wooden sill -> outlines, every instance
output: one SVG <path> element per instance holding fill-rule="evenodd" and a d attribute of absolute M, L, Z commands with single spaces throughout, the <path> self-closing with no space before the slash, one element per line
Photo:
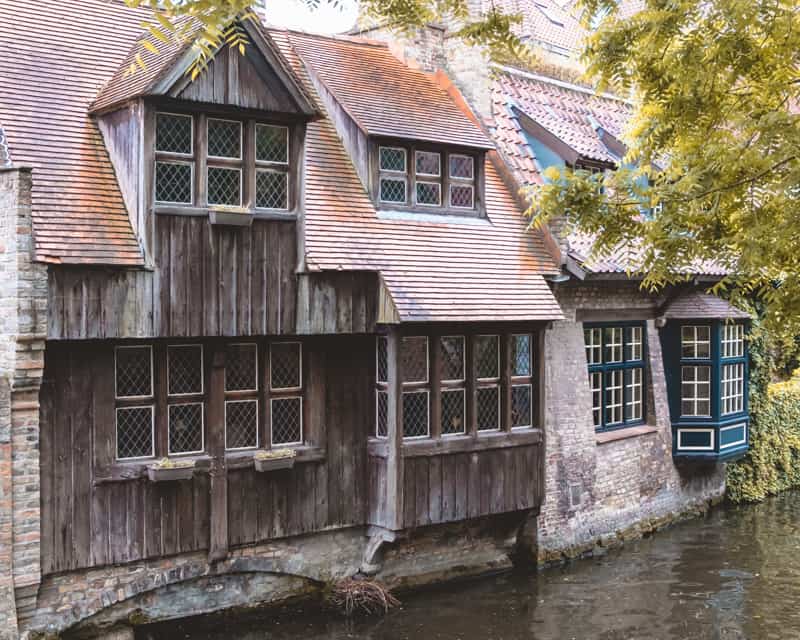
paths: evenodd
<path fill-rule="evenodd" d="M 600 445 L 644 435 L 656 433 L 660 430 L 657 427 L 649 425 L 639 425 L 631 427 L 596 433 L 596 443 Z"/>
<path fill-rule="evenodd" d="M 294 460 L 295 464 L 299 464 L 311 462 L 317 462 L 325 460 L 326 456 L 326 450 L 320 447 L 308 446 L 299 446 L 295 447 L 286 447 L 294 449 L 296 455 Z M 253 459 L 255 454 L 255 450 L 250 450 L 252 451 L 228 453 L 226 457 L 226 467 L 229 469 L 239 469 L 253 467 Z"/>
<path fill-rule="evenodd" d="M 197 217 L 206 217 L 215 212 L 228 213 L 252 220 L 296 220 L 296 211 L 292 210 L 288 211 L 256 209 L 246 207 L 236 208 L 199 207 L 187 205 L 154 205 L 151 212 L 158 215 L 163 215 Z"/>
<path fill-rule="evenodd" d="M 483 433 L 476 435 L 443 436 L 437 439 L 425 439 L 405 441 L 402 447 L 402 454 L 403 458 L 426 457 L 468 452 L 474 452 L 539 444 L 542 440 L 541 429 L 521 429 L 508 432 L 499 432 Z M 368 443 L 368 454 L 374 457 L 388 458 L 389 443 L 385 440 L 371 439 Z"/>

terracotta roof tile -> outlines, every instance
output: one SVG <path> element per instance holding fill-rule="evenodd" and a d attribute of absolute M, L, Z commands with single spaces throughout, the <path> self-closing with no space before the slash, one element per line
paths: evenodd
<path fill-rule="evenodd" d="M 296 52 L 333 94 L 354 120 L 367 134 L 429 141 L 483 148 L 492 148 L 492 142 L 453 102 L 442 88 L 429 76 L 421 70 L 411 68 L 399 60 L 384 43 L 348 38 L 321 37 L 308 34 L 293 33 L 291 37 Z"/>
<path fill-rule="evenodd" d="M 402 321 L 455 320 L 531 320 L 560 318 L 561 312 L 542 274 L 556 273 L 558 269 L 545 249 L 541 236 L 526 229 L 526 222 L 489 161 L 486 166 L 486 184 L 488 220 L 442 218 L 441 222 L 421 221 L 410 214 L 398 219 L 377 212 L 363 187 L 330 119 L 326 117 L 309 124 L 306 140 L 306 260 L 310 270 L 366 270 L 379 272 L 396 305 Z M 303 63 L 292 47 L 296 42 L 310 65 L 327 55 L 330 48 L 323 38 L 314 38 L 320 45 L 312 49 L 306 36 L 273 31 L 273 37 L 303 79 L 309 92 L 315 91 Z M 373 52 L 373 46 L 355 46 L 346 48 L 355 57 L 365 50 Z M 385 103 L 392 101 L 391 92 L 382 96 Z M 346 63 L 349 68 L 357 64 L 357 60 Z"/>
<path fill-rule="evenodd" d="M 586 33 L 579 21 L 570 10 L 569 4 L 561 5 L 553 0 L 483 0 L 484 9 L 497 9 L 508 14 L 521 14 L 522 22 L 516 29 L 519 36 L 530 40 L 535 44 L 539 44 L 565 54 L 576 54 L 580 49 Z"/>
<path fill-rule="evenodd" d="M 33 167 L 33 217 L 36 257 L 42 260 L 70 263 L 93 263 L 127 265 L 142 265 L 142 254 L 130 224 L 113 169 L 96 123 L 87 114 L 87 108 L 101 86 L 114 72 L 141 31 L 139 23 L 144 13 L 127 8 L 122 2 L 99 0 L 66 3 L 53 0 L 20 0 L 0 5 L 0 118 L 4 128 L 10 153 L 16 163 Z"/>
<path fill-rule="evenodd" d="M 711 294 L 695 290 L 680 294 L 664 305 L 662 316 L 668 319 L 749 319 L 751 315 L 735 307 L 725 300 Z"/>

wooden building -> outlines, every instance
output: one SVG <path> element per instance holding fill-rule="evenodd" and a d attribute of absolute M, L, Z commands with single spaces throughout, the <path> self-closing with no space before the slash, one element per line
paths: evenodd
<path fill-rule="evenodd" d="M 656 317 L 664 316 L 664 299 L 638 295 L 632 282 L 598 285 L 568 275 L 588 271 L 545 229 L 528 229 L 518 166 L 498 128 L 474 111 L 448 77 L 410 65 L 383 42 L 270 30 L 249 19 L 241 24 L 250 41 L 244 56 L 222 47 L 195 81 L 186 74 L 195 56 L 189 43 L 154 41 L 158 55 L 142 47 L 149 12 L 106 0 L 22 2 L 0 9 L 0 31 L 8 53 L 0 57 L 0 201 L 0 289 L 8 318 L 0 353 L 8 384 L 0 388 L 0 415 L 9 418 L 0 438 L 0 622 L 12 635 L 153 620 L 277 600 L 361 571 L 395 584 L 413 584 L 505 566 L 517 542 L 536 560 L 536 528 L 544 541 L 569 537 L 536 524 L 544 499 L 574 515 L 583 494 L 600 492 L 595 463 L 563 444 L 623 441 L 642 435 L 660 468 L 673 470 L 671 451 L 660 445 L 671 435 Z M 716 314 L 713 334 L 731 349 L 740 335 L 721 337 Z M 654 493 L 673 491 L 671 470 Z M 729 426 L 716 409 L 713 429 Z M 594 313 L 579 298 L 595 294 Z M 514 126 L 528 122 L 511 108 Z M 139 54 L 146 66 L 129 73 Z M 596 309 L 620 308 L 606 317 Z"/>

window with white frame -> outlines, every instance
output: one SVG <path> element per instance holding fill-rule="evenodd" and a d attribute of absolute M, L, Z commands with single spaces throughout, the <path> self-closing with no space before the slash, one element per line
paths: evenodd
<path fill-rule="evenodd" d="M 408 336 L 401 339 L 400 362 L 403 388 L 402 395 L 403 417 L 403 438 L 418 438 L 430 436 L 430 407 L 429 370 L 429 342 L 427 336 Z"/>
<path fill-rule="evenodd" d="M 681 357 L 684 359 L 706 359 L 711 357 L 711 329 L 710 325 L 684 325 L 681 329 Z"/>
<path fill-rule="evenodd" d="M 461 335 L 439 337 L 439 344 L 441 403 L 441 435 L 454 435 L 466 433 L 466 368 L 465 337 Z"/>
<path fill-rule="evenodd" d="M 681 370 L 681 415 L 689 417 L 707 417 L 711 415 L 711 367 L 706 365 L 682 365 Z"/>
<path fill-rule="evenodd" d="M 119 346 L 115 348 L 115 390 L 116 406 L 115 410 L 116 428 L 116 459 L 121 460 L 148 458 L 155 456 L 155 397 L 153 375 L 153 354 L 152 347 L 148 345 L 140 346 Z"/>
<path fill-rule="evenodd" d="M 302 362 L 302 344 L 298 342 L 273 342 L 270 346 L 270 427 L 272 445 L 303 444 L 303 385 Z"/>
<path fill-rule="evenodd" d="M 260 444 L 259 433 L 258 345 L 254 343 L 235 343 L 227 345 L 226 350 L 224 382 L 225 386 L 225 446 L 227 450 L 244 450 L 258 448 Z"/>
<path fill-rule="evenodd" d="M 597 431 L 642 423 L 645 417 L 644 396 L 645 372 L 644 351 L 644 323 L 586 325 L 583 329 L 592 405 L 592 420 Z"/>
<path fill-rule="evenodd" d="M 721 392 L 722 412 L 723 415 L 738 413 L 744 411 L 744 363 L 736 363 L 732 364 L 723 364 L 721 371 L 722 394 Z"/>
<path fill-rule="evenodd" d="M 731 323 L 722 325 L 722 358 L 736 358 L 743 357 L 745 352 L 744 335 L 744 325 L 738 323 L 732 324 Z"/>
<path fill-rule="evenodd" d="M 500 424 L 500 335 L 480 335 L 475 337 L 475 355 L 477 431 L 490 431 L 499 430 Z"/>
<path fill-rule="evenodd" d="M 204 421 L 204 392 L 203 347 L 198 344 L 183 344 L 167 346 L 167 387 L 168 455 L 175 455 L 203 453 L 205 446 Z"/>

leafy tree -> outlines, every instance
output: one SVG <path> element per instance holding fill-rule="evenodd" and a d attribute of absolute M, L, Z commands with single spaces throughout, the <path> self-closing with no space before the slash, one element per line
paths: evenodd
<path fill-rule="evenodd" d="M 615 0 L 581 0 L 586 16 L 594 16 L 595 29 L 588 39 L 584 54 L 588 76 L 599 88 L 630 98 L 632 115 L 625 137 L 628 152 L 621 170 L 598 175 L 580 171 L 548 171 L 548 183 L 531 191 L 531 213 L 539 224 L 558 216 L 596 236 L 595 255 L 600 255 L 621 243 L 640 244 L 642 258 L 633 270 L 642 274 L 644 286 L 653 289 L 684 279 L 683 269 L 711 259 L 730 269 L 730 276 L 716 287 L 736 297 L 755 297 L 765 304 L 769 327 L 782 329 L 788 337 L 800 329 L 800 82 L 800 10 L 795 0 L 641 0 L 642 10 L 620 19 Z"/>

